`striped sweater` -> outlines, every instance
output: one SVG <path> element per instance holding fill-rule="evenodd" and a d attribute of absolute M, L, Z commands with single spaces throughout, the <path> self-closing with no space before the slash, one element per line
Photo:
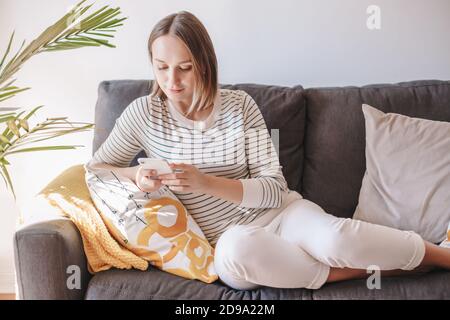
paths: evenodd
<path fill-rule="evenodd" d="M 189 192 L 173 192 L 183 204 L 198 224 L 211 244 L 215 245 L 220 235 L 231 226 L 251 223 L 270 213 L 275 214 L 274 210 L 281 207 L 284 198 L 289 191 L 287 184 L 282 172 L 278 157 L 260 110 L 251 96 L 240 90 L 220 89 L 210 115 L 203 121 L 193 121 L 183 116 L 173 105 L 154 96 L 144 96 L 133 101 L 116 121 L 114 128 L 108 138 L 96 152 L 91 162 L 101 162 L 120 167 L 128 167 L 138 152 L 144 150 L 148 157 L 166 159 L 171 162 L 192 164 L 205 174 L 239 180 L 243 186 L 243 199 L 239 205 L 223 199 L 208 195 Z"/>

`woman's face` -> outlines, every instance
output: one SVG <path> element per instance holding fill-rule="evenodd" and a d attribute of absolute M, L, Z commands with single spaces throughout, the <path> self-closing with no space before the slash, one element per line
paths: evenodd
<path fill-rule="evenodd" d="M 152 43 L 153 71 L 157 82 L 170 101 L 180 102 L 188 106 L 191 104 L 195 83 L 195 77 L 193 69 L 193 64 L 190 57 L 189 51 L 181 40 L 174 36 L 166 35 L 158 38 Z"/>

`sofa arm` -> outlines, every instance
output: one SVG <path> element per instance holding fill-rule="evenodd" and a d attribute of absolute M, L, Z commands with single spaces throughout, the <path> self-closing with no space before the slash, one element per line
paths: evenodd
<path fill-rule="evenodd" d="M 91 276 L 87 269 L 87 263 L 80 234 L 76 227 L 69 219 L 61 217 L 51 220 L 43 221 L 25 226 L 15 232 L 14 239 L 14 251 L 19 299 L 83 299 Z"/>

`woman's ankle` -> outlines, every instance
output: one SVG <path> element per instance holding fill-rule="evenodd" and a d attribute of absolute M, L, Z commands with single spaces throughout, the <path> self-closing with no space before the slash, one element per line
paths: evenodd
<path fill-rule="evenodd" d="M 336 282 L 345 280 L 358 279 L 365 278 L 369 276 L 369 275 L 366 270 L 362 269 L 340 268 L 331 267 L 330 270 L 329 275 L 326 282 Z"/>
<path fill-rule="evenodd" d="M 442 247 L 429 242 L 425 241 L 425 255 L 419 267 L 422 268 L 429 268 L 436 269 L 441 268 L 446 269 L 450 269 L 450 248 Z"/>

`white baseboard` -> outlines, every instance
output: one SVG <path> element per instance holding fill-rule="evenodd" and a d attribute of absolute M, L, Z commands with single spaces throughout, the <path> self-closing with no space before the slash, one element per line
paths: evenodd
<path fill-rule="evenodd" d="M 13 273 L 0 273 L 0 294 L 11 294 L 16 293 L 15 280 L 15 274 Z"/>

